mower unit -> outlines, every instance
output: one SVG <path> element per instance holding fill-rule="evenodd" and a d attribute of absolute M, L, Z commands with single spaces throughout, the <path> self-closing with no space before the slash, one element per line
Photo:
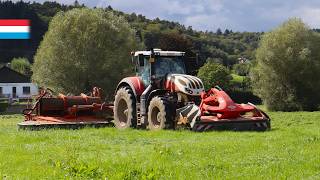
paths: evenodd
<path fill-rule="evenodd" d="M 203 92 L 201 95 L 202 100 L 200 106 L 200 110 L 201 114 L 195 123 L 193 123 L 192 129 L 196 131 L 204 131 L 212 129 L 219 130 L 231 129 L 232 130 L 249 130 L 264 131 L 270 129 L 270 119 L 266 113 L 259 109 L 251 103 L 245 104 L 236 104 L 220 87 L 216 86 L 217 87 L 211 89 L 207 92 Z"/>
<path fill-rule="evenodd" d="M 93 90 L 91 97 L 85 94 L 81 94 L 80 96 L 66 96 L 60 93 L 58 96 L 54 96 L 52 91 L 50 89 L 42 90 L 37 98 L 33 108 L 24 110 L 23 113 L 25 117 L 24 121 L 18 124 L 19 128 L 24 129 L 36 129 L 57 127 L 58 128 L 77 128 L 87 126 L 91 126 L 98 127 L 107 126 L 109 123 L 109 121 L 104 114 L 112 112 L 112 106 L 102 102 L 101 97 L 100 89 L 96 87 Z"/>

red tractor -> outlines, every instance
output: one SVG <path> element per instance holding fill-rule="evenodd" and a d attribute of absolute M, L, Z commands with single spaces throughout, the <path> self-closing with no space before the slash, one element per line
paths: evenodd
<path fill-rule="evenodd" d="M 66 96 L 62 94 L 57 94 L 49 90 L 43 90 L 37 98 L 36 102 L 32 108 L 24 110 L 25 120 L 17 125 L 21 128 L 29 128 L 33 129 L 47 127 L 72 127 L 76 128 L 84 126 L 105 126 L 110 124 L 112 117 L 107 119 L 109 113 L 114 115 L 114 123 L 117 128 L 124 129 L 131 127 L 138 128 L 147 128 L 151 130 L 184 128 L 188 128 L 198 131 L 204 131 L 212 129 L 255 130 L 266 130 L 270 129 L 270 118 L 262 111 L 251 104 L 236 104 L 232 100 L 221 88 L 217 87 L 211 89 L 205 92 L 202 81 L 198 78 L 190 75 L 186 75 L 186 68 L 184 58 L 184 52 L 172 51 L 163 51 L 157 49 L 149 51 L 139 51 L 132 53 L 132 61 L 135 65 L 136 72 L 137 76 L 124 78 L 117 86 L 114 104 L 109 104 L 102 101 L 100 88 L 94 88 L 92 93 L 88 94 L 82 94 L 78 96 Z"/>
<path fill-rule="evenodd" d="M 251 104 L 236 104 L 231 99 L 221 88 L 217 87 L 205 92 L 203 83 L 199 78 L 190 75 L 186 75 L 186 68 L 184 58 L 184 52 L 172 51 L 163 51 L 158 49 L 147 51 L 138 51 L 132 53 L 132 61 L 135 65 L 136 72 L 136 76 L 122 79 L 116 89 L 116 93 L 114 103 L 114 123 L 117 128 L 122 129 L 131 127 L 136 128 L 147 128 L 151 130 L 166 129 L 173 129 L 179 127 L 187 127 L 197 131 L 203 131 L 211 129 L 224 129 L 247 130 L 265 130 L 270 129 L 270 118 L 263 112 Z"/>

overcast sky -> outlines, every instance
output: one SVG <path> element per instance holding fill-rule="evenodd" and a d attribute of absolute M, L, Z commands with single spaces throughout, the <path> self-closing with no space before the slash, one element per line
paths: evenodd
<path fill-rule="evenodd" d="M 130 13 L 134 12 L 138 14 L 142 14 L 151 19 L 158 17 L 162 19 L 180 22 L 186 26 L 192 26 L 194 29 L 206 31 L 205 30 L 215 31 L 219 27 L 223 29 L 227 28 L 236 31 L 267 31 L 275 27 L 291 17 L 297 17 L 301 18 L 312 28 L 320 28 L 320 0 L 78 0 L 79 2 L 91 7 L 105 7 L 110 5 L 115 9 Z M 57 2 L 68 4 L 72 4 L 75 0 L 57 0 Z M 38 2 L 42 2 L 45 0 L 35 0 Z"/>

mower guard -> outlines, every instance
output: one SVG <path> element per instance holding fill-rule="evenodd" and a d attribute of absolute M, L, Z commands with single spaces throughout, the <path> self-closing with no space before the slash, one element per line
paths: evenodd
<path fill-rule="evenodd" d="M 232 99 L 219 87 L 211 88 L 208 92 L 203 92 L 201 95 L 202 101 L 199 108 L 201 113 L 201 115 L 196 119 L 195 123 L 191 126 L 192 130 L 196 131 L 221 130 L 251 131 L 265 131 L 271 128 L 269 116 L 264 112 L 251 103 L 245 104 L 240 104 L 234 103 Z"/>

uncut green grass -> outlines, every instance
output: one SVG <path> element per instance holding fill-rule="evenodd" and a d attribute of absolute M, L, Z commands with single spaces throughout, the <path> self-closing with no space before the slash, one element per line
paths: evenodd
<path fill-rule="evenodd" d="M 272 130 L 267 132 L 233 132 L 229 131 L 198 133 L 187 131 L 164 131 L 154 132 L 143 130 L 130 130 L 120 131 L 112 127 L 99 129 L 87 128 L 79 130 L 50 130 L 32 131 L 18 130 L 16 124 L 24 118 L 18 115 L 8 116 L 0 115 L 0 179 L 105 179 L 227 179 L 320 179 L 320 112 L 296 112 L 292 113 L 275 112 L 269 113 L 272 119 Z"/>

